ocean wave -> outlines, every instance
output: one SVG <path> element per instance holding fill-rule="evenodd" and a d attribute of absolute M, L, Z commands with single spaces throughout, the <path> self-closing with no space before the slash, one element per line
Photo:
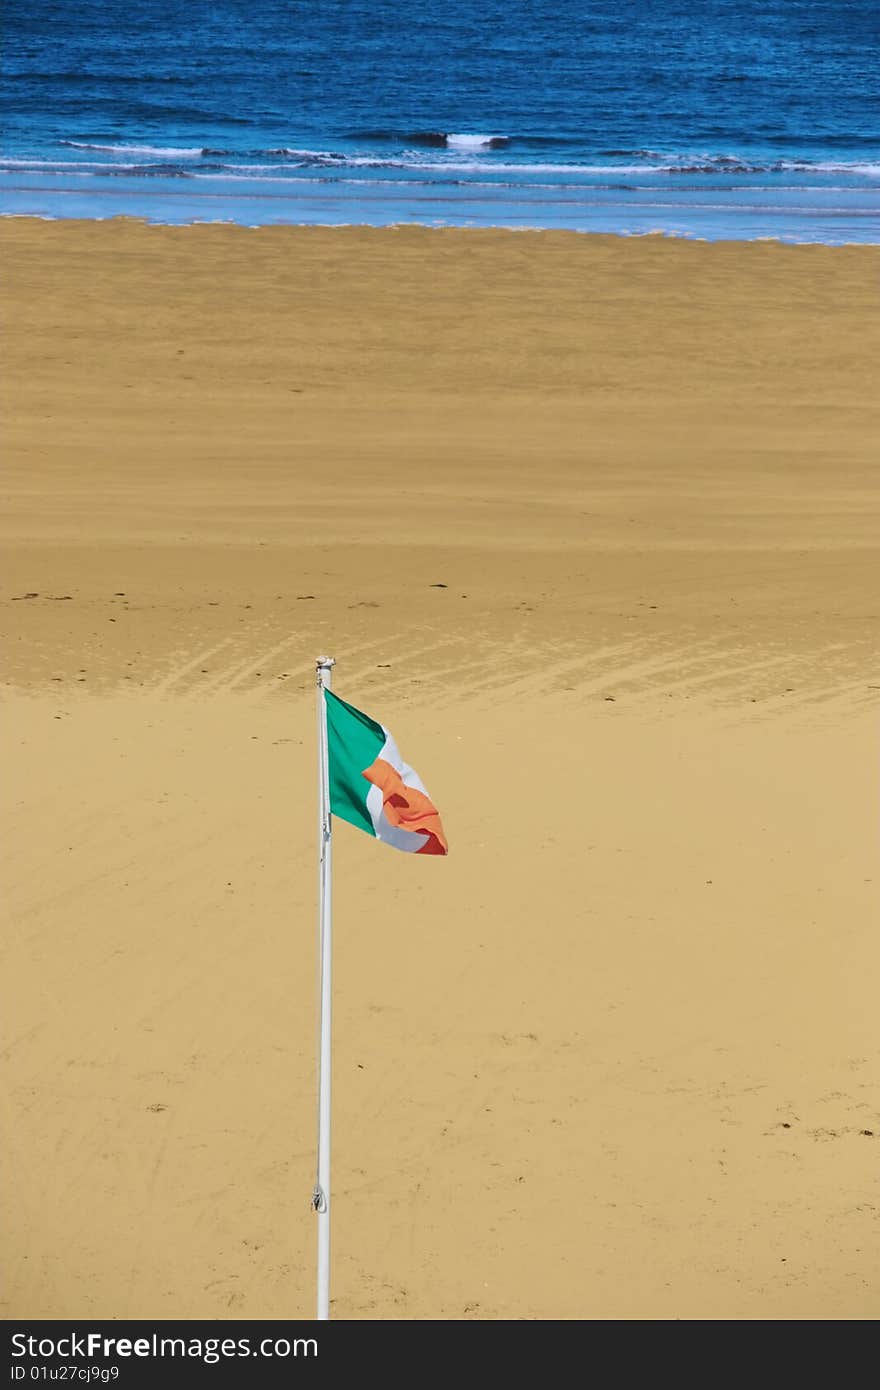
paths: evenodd
<path fill-rule="evenodd" d="M 381 128 L 348 132 L 347 139 L 375 143 L 391 143 L 433 148 L 464 149 L 499 149 L 509 145 L 512 137 L 502 134 L 458 133 L 435 130 L 405 130 Z"/>
<path fill-rule="evenodd" d="M 860 174 L 872 177 L 880 177 L 880 161 L 820 161 L 807 164 L 781 160 L 774 167 L 781 172 L 808 172 L 831 173 Z"/>
<path fill-rule="evenodd" d="M 108 167 L 94 160 L 67 160 L 9 157 L 0 154 L 0 166 L 5 169 L 31 169 L 37 171 L 52 171 L 56 169 L 64 170 L 78 167 L 98 170 Z"/>
<path fill-rule="evenodd" d="M 145 145 L 88 143 L 68 140 L 58 142 L 64 147 L 113 154 L 135 154 L 153 156 L 164 159 L 199 158 L 205 153 L 202 146 L 192 147 L 160 147 Z"/>
<path fill-rule="evenodd" d="M 299 196 L 310 184 L 347 185 L 360 188 L 366 196 L 378 188 L 396 189 L 401 193 L 432 188 L 472 190 L 475 196 L 494 201 L 504 193 L 524 195 L 531 201 L 540 193 L 551 193 L 564 202 L 580 200 L 594 193 L 620 192 L 668 197 L 657 181 L 657 170 L 647 166 L 580 166 L 575 172 L 591 174 L 589 183 L 571 180 L 572 166 L 506 164 L 493 167 L 491 179 L 486 177 L 486 166 L 473 161 L 466 164 L 426 164 L 404 167 L 389 161 L 337 167 L 300 164 L 234 164 L 207 162 L 181 167 L 163 162 L 146 165 L 132 162 L 104 164 L 88 161 L 47 162 L 0 157 L 0 174 L 83 179 L 201 180 L 208 184 L 251 185 L 255 197 L 263 184 L 285 186 Z M 700 199 L 719 194 L 742 198 L 748 194 L 803 193 L 810 188 L 799 184 L 758 184 L 727 181 L 701 182 L 694 188 Z M 865 192 L 864 185 L 823 183 L 817 187 L 824 195 Z M 521 179 L 524 167 L 541 178 Z M 241 188 L 241 196 L 252 196 L 246 186 Z M 880 176 L 880 165 L 871 167 Z M 408 177 L 389 177 L 402 172 Z"/>
<path fill-rule="evenodd" d="M 225 146 L 184 146 L 66 140 L 58 143 L 81 158 L 0 156 L 0 165 L 9 172 L 17 169 L 49 174 L 79 168 L 90 170 L 97 177 L 125 173 L 137 177 L 178 177 L 189 173 L 270 176 L 342 175 L 347 171 L 390 171 L 402 181 L 426 176 L 483 180 L 517 178 L 530 181 L 543 176 L 576 183 L 581 180 L 617 181 L 635 178 L 649 180 L 729 179 L 742 189 L 742 179 L 757 176 L 784 181 L 787 176 L 826 182 L 830 176 L 873 181 L 880 177 L 880 160 L 807 160 L 792 157 L 763 161 L 731 153 L 686 153 L 616 148 L 604 150 L 594 159 L 555 161 L 512 157 L 509 153 L 486 158 L 487 140 L 501 138 L 487 135 L 461 135 L 459 147 L 438 149 L 433 155 L 424 147 L 382 152 L 363 150 L 350 152 L 289 146 L 235 150 Z"/>
<path fill-rule="evenodd" d="M 502 148 L 508 144 L 508 138 L 504 136 L 460 133 L 451 133 L 446 136 L 447 148 L 457 150 L 495 149 Z"/>

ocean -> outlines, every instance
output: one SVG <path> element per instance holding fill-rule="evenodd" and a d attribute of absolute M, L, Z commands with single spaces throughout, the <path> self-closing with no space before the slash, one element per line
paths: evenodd
<path fill-rule="evenodd" d="M 876 0 L 425 0 L 186 0 L 125 0 L 4 0 L 0 100 L 0 213 L 57 218 L 140 217 L 156 223 L 345 224 L 556 228 L 633 235 L 655 232 L 710 240 L 763 238 L 832 244 L 880 241 L 880 6 Z"/>

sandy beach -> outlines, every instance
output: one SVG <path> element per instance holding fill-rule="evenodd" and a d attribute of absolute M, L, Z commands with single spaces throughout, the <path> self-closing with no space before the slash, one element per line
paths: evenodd
<path fill-rule="evenodd" d="M 397 855 L 343 824 L 335 838 L 334 1317 L 363 1319 L 860 1319 L 880 1316 L 876 802 L 880 500 L 877 477 L 880 250 L 471 230 L 187 227 L 7 219 L 0 226 L 5 285 L 3 580 L 4 654 L 4 1316 L 25 1318 L 281 1318 L 313 1315 L 316 894 L 314 657 L 332 652 L 337 692 L 390 727 L 439 806 L 451 844 L 448 860 Z"/>

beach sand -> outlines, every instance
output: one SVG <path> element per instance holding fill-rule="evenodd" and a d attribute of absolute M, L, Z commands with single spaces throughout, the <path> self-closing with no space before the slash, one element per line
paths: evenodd
<path fill-rule="evenodd" d="M 389 725 L 440 807 L 452 848 L 448 860 L 398 856 L 342 823 L 335 834 L 334 1317 L 411 1319 L 856 1319 L 880 1315 L 876 722 L 878 702 L 877 250 L 473 231 L 180 228 L 6 220 L 0 226 L 6 285 L 4 552 L 6 831 L 4 1316 L 19 1318 L 276 1318 L 312 1316 L 316 886 L 314 656 L 332 652 L 337 692 Z"/>

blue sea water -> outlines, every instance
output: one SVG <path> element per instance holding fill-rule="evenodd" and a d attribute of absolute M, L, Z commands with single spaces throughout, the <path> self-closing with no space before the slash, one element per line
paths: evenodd
<path fill-rule="evenodd" d="M 653 231 L 712 239 L 769 238 L 831 244 L 880 241 L 880 4 L 873 0 L 408 0 L 3 0 L 0 99 L 0 212 L 57 218 L 129 215 L 165 223 L 202 222 L 544 227 L 637 234 Z"/>

